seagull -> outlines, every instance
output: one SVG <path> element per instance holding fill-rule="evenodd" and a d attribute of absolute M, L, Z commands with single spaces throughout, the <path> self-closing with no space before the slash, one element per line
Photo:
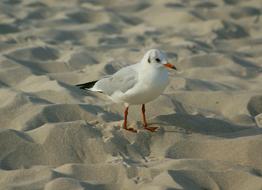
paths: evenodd
<path fill-rule="evenodd" d="M 163 52 L 157 49 L 152 49 L 147 51 L 141 60 L 141 61 L 135 64 L 122 68 L 112 75 L 106 76 L 102 79 L 81 84 L 75 85 L 81 89 L 86 90 L 103 93 L 107 95 L 113 102 L 119 103 L 123 103 L 125 107 L 124 115 L 123 128 L 126 130 L 136 133 L 137 131 L 136 129 L 128 127 L 127 122 L 128 110 L 130 105 L 142 105 L 141 109 L 142 113 L 143 125 L 144 129 L 154 132 L 159 128 L 157 127 L 149 127 L 147 123 L 145 112 L 145 104 L 157 98 L 164 90 L 168 84 L 168 68 L 171 69 L 177 70 L 176 67 L 168 62 L 167 57 Z"/>

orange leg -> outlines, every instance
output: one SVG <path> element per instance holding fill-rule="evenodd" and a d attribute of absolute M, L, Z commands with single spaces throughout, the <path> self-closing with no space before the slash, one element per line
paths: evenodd
<path fill-rule="evenodd" d="M 155 132 L 156 131 L 158 127 L 148 127 L 147 124 L 145 113 L 145 104 L 142 104 L 142 116 L 144 125 L 144 129 L 148 130 L 152 132 Z"/>
<path fill-rule="evenodd" d="M 124 114 L 124 121 L 123 125 L 124 129 L 135 133 L 137 132 L 137 130 L 133 128 L 127 128 L 127 119 L 128 111 L 128 107 L 126 107 Z"/>

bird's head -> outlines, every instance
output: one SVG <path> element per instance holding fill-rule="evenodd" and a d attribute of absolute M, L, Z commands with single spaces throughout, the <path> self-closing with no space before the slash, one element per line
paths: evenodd
<path fill-rule="evenodd" d="M 167 57 L 163 52 L 157 49 L 152 49 L 148 51 L 147 52 L 144 56 L 142 60 L 144 64 L 149 64 L 153 65 L 157 67 L 163 67 L 161 66 L 172 69 L 177 70 L 175 66 L 168 62 Z"/>

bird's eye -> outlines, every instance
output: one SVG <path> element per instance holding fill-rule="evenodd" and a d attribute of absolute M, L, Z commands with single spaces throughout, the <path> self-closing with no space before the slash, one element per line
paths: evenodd
<path fill-rule="evenodd" d="M 154 60 L 159 63 L 161 61 L 159 60 L 161 59 L 157 58 Z"/>

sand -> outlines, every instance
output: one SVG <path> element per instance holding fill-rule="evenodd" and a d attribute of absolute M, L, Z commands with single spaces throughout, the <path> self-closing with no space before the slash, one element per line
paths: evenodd
<path fill-rule="evenodd" d="M 48 0 L 44 1 L 26 0 L 2 0 L 0 4 L 0 169 L 0 190 L 127 190 L 131 189 L 152 190 L 255 190 L 262 189 L 262 71 L 262 7 L 261 0 L 193 0 L 189 1 L 175 0 L 130 1 L 114 0 L 107 1 L 97 0 Z M 149 48 L 158 48 L 166 52 L 170 61 L 175 64 L 179 71 L 170 73 L 170 84 L 163 94 L 156 100 L 146 105 L 148 119 L 151 126 L 158 126 L 159 130 L 154 134 L 142 129 L 140 118 L 140 107 L 136 106 L 130 108 L 129 124 L 140 131 L 136 134 L 120 129 L 123 118 L 123 105 L 114 104 L 102 94 L 83 92 L 73 85 L 80 83 L 95 80 L 112 73 L 127 65 L 135 64 Z"/>

